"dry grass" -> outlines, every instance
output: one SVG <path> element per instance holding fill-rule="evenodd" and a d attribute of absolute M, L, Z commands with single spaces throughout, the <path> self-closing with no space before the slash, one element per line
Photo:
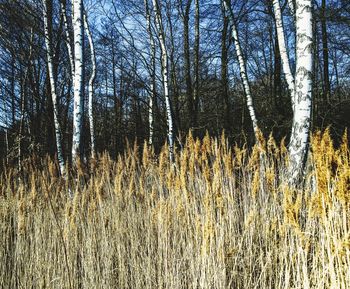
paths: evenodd
<path fill-rule="evenodd" d="M 56 176 L 55 166 L 48 160 L 46 170 L 27 162 L 27 175 L 19 177 L 14 170 L 9 169 L 1 176 L 0 191 L 0 283 L 2 288 L 335 288 L 350 288 L 350 184 L 349 151 L 345 141 L 339 149 L 334 149 L 328 133 L 313 136 L 312 149 L 304 189 L 299 190 L 288 187 L 283 176 L 287 160 L 285 145 L 278 146 L 270 139 L 260 148 L 255 147 L 249 154 L 246 149 L 230 148 L 224 139 L 217 140 L 207 137 L 201 142 L 189 138 L 183 149 L 176 156 L 176 166 L 169 166 L 166 147 L 157 158 L 146 145 L 141 156 L 137 156 L 137 148 L 132 148 L 115 162 L 105 155 L 92 165 L 92 173 L 87 177 L 82 171 L 78 171 L 79 182 L 71 181 L 70 186 Z M 73 189 L 75 193 L 73 201 L 67 198 L 68 185 Z"/>

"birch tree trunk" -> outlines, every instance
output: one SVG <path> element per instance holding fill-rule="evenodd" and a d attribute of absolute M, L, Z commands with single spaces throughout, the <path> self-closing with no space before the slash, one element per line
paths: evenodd
<path fill-rule="evenodd" d="M 259 129 L 258 124 L 252 99 L 250 87 L 247 74 L 246 65 L 243 57 L 240 43 L 234 17 L 233 12 L 231 8 L 229 0 L 224 0 L 224 6 L 230 19 L 232 27 L 232 35 L 234 42 L 236 53 L 238 60 L 240 69 L 240 73 L 243 84 L 246 97 L 247 101 L 247 105 L 252 124 L 256 139 L 258 142 Z"/>
<path fill-rule="evenodd" d="M 294 87 L 295 85 L 293 76 L 291 70 L 287 51 L 284 31 L 283 20 L 280 5 L 279 0 L 274 0 L 273 3 L 275 18 L 276 25 L 277 35 L 279 50 L 281 57 L 282 65 L 284 73 L 288 87 L 291 97 L 292 106 L 294 111 L 295 102 L 295 98 Z"/>
<path fill-rule="evenodd" d="M 94 87 L 94 83 L 96 76 L 96 62 L 95 49 L 91 31 L 88 22 L 86 12 L 85 10 L 84 15 L 84 24 L 85 28 L 88 38 L 90 49 L 90 53 L 92 68 L 90 79 L 89 78 L 88 93 L 89 97 L 88 98 L 88 113 L 89 123 L 90 133 L 91 153 L 91 157 L 94 158 L 96 157 L 95 144 L 94 120 L 93 115 L 93 105 Z"/>
<path fill-rule="evenodd" d="M 64 30 L 66 38 L 66 45 L 68 53 L 69 61 L 71 70 L 71 74 L 73 79 L 73 84 L 74 82 L 74 76 L 75 72 L 74 65 L 74 59 L 71 44 L 72 43 L 69 31 L 69 27 L 67 18 L 66 5 L 66 0 L 62 0 L 61 3 L 61 10 L 64 27 Z"/>
<path fill-rule="evenodd" d="M 57 156 L 61 175 L 66 176 L 65 164 L 63 155 L 62 144 L 61 130 L 59 121 L 58 110 L 58 104 L 57 100 L 56 85 L 54 75 L 52 49 L 52 39 L 51 35 L 52 31 L 51 25 L 52 17 L 48 18 L 48 5 L 50 5 L 50 15 L 52 10 L 51 8 L 52 0 L 44 0 L 43 3 L 44 30 L 47 55 L 48 71 L 50 84 L 52 101 L 53 105 L 53 111 L 55 132 L 57 152 Z"/>
<path fill-rule="evenodd" d="M 296 0 L 296 64 L 295 87 L 295 106 L 290 144 L 289 148 L 290 158 L 290 167 L 291 183 L 296 184 L 298 183 L 303 172 L 305 164 L 308 148 L 312 98 L 312 58 L 312 45 L 313 41 L 312 24 L 312 0 Z"/>
<path fill-rule="evenodd" d="M 144 0 L 145 11 L 146 15 L 147 29 L 150 42 L 150 65 L 151 65 L 150 69 L 151 79 L 150 88 L 151 92 L 149 96 L 149 106 L 148 110 L 149 128 L 149 137 L 148 144 L 151 145 L 153 144 L 154 124 L 153 125 L 154 120 L 153 113 L 153 106 L 154 98 L 156 97 L 156 93 L 155 88 L 156 90 L 155 79 L 155 55 L 156 53 L 155 44 L 152 31 L 151 22 L 151 15 L 149 9 L 148 0 Z"/>
<path fill-rule="evenodd" d="M 161 47 L 162 59 L 162 72 L 163 80 L 164 94 L 166 106 L 167 118 L 168 132 L 169 152 L 170 162 L 174 162 L 174 151 L 173 130 L 173 122 L 171 110 L 171 105 L 169 96 L 168 77 L 168 56 L 165 41 L 164 29 L 163 28 L 161 12 L 159 5 L 158 0 L 152 0 L 155 12 L 155 18 Z"/>
<path fill-rule="evenodd" d="M 183 125 L 182 121 L 180 117 L 180 98 L 179 100 L 180 89 L 176 64 L 176 53 L 175 38 L 174 34 L 172 14 L 173 8 L 171 1 L 168 1 L 166 6 L 167 26 L 168 35 L 169 43 L 168 41 L 170 47 L 167 47 L 169 52 L 168 57 L 170 80 L 169 80 L 171 84 L 169 86 L 172 90 L 173 100 L 172 107 L 171 107 L 173 114 L 172 114 L 174 122 L 174 126 L 173 131 L 182 131 L 182 127 Z M 170 95 L 170 90 L 169 93 Z"/>
<path fill-rule="evenodd" d="M 83 108 L 83 0 L 75 0 L 72 2 L 73 6 L 73 19 L 74 41 L 74 96 L 73 119 L 73 132 L 72 153 L 72 157 L 73 163 L 80 157 L 81 141 L 82 122 Z"/>
<path fill-rule="evenodd" d="M 295 15 L 295 9 L 294 0 L 288 0 L 288 5 L 292 15 L 293 15 L 294 18 Z"/>

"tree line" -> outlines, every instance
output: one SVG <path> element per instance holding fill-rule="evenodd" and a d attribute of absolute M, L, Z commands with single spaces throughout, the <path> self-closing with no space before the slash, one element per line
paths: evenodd
<path fill-rule="evenodd" d="M 231 142 L 259 143 L 260 135 L 272 133 L 278 140 L 288 135 L 293 177 L 298 177 L 306 158 L 310 130 L 331 125 L 334 135 L 340 135 L 349 124 L 350 15 L 349 1 L 303 0 L 252 0 L 244 1 L 216 0 L 129 0 L 108 1 L 78 0 L 0 0 L 0 94 L 1 156 L 5 164 L 21 166 L 21 161 L 27 156 L 34 154 L 41 156 L 48 154 L 57 158 L 61 174 L 65 175 L 66 163 L 95 157 L 106 150 L 114 157 L 123 151 L 128 142 L 148 143 L 159 149 L 167 139 L 172 162 L 174 146 L 180 145 L 189 131 L 201 138 L 208 132 L 212 135 L 220 135 L 223 130 Z"/>

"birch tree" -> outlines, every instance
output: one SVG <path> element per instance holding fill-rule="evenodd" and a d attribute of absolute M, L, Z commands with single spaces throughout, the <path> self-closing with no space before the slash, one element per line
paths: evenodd
<path fill-rule="evenodd" d="M 64 157 L 63 156 L 62 143 L 61 130 L 59 121 L 58 110 L 58 103 L 56 89 L 56 84 L 54 76 L 53 62 L 52 47 L 52 19 L 51 15 L 52 11 L 52 0 L 44 0 L 43 3 L 44 32 L 45 36 L 45 40 L 47 60 L 47 64 L 50 84 L 51 94 L 53 106 L 53 111 L 55 132 L 57 153 L 58 162 L 59 162 L 60 173 L 64 176 L 66 176 Z M 50 9 L 48 12 L 48 7 Z M 50 17 L 47 15 L 50 14 Z"/>
<path fill-rule="evenodd" d="M 149 120 L 149 135 L 148 144 L 151 145 L 153 144 L 153 138 L 154 130 L 153 123 L 154 119 L 153 114 L 153 103 L 156 96 L 155 71 L 155 59 L 156 49 L 152 30 L 151 21 L 151 16 L 148 3 L 148 0 L 144 0 L 145 12 L 146 15 L 147 29 L 148 34 L 150 43 L 150 73 L 151 79 L 150 88 L 151 92 L 149 96 L 148 118 Z"/>
<path fill-rule="evenodd" d="M 312 0 L 296 0 L 296 64 L 295 87 L 295 105 L 290 143 L 289 147 L 290 159 L 290 165 L 291 183 L 297 183 L 303 171 L 305 163 L 308 147 L 312 98 L 312 58 L 313 60 L 312 51 L 313 36 L 312 29 Z"/>
<path fill-rule="evenodd" d="M 90 49 L 90 55 L 92 67 L 92 69 L 89 81 L 88 90 L 88 114 L 89 122 L 90 134 L 91 154 L 91 158 L 95 158 L 96 154 L 95 147 L 95 136 L 94 127 L 93 106 L 94 87 L 94 83 L 96 76 L 96 60 L 94 43 L 91 31 L 88 23 L 86 11 L 84 11 L 84 25 L 88 38 Z"/>
<path fill-rule="evenodd" d="M 295 14 L 295 7 L 294 0 L 286 0 L 288 1 L 288 5 L 291 13 L 293 16 L 294 18 Z"/>
<path fill-rule="evenodd" d="M 242 51 L 239 39 L 233 12 L 231 8 L 229 0 L 224 0 L 223 4 L 226 11 L 229 17 L 232 26 L 231 31 L 234 42 L 236 53 L 239 64 L 240 69 L 240 73 L 244 88 L 245 96 L 246 94 L 247 105 L 249 113 L 252 123 L 256 139 L 258 141 L 257 137 L 259 133 L 259 129 L 252 98 L 250 87 L 248 80 L 247 71 L 245 61 L 243 57 Z"/>
<path fill-rule="evenodd" d="M 73 119 L 73 131 L 72 154 L 72 158 L 74 163 L 80 156 L 81 140 L 83 105 L 83 30 L 83 0 L 75 0 L 72 2 L 73 6 L 73 20 L 74 42 L 74 79 L 73 77 L 74 85 L 74 96 Z"/>
<path fill-rule="evenodd" d="M 279 0 L 273 0 L 273 4 L 275 17 L 278 44 L 281 57 L 282 65 L 282 66 L 288 87 L 290 94 L 292 103 L 293 111 L 294 111 L 295 100 L 294 85 L 295 87 L 294 79 L 292 74 L 286 47 L 286 43 L 284 31 L 283 20 Z M 291 5 L 293 5 L 293 1 L 288 1 L 292 3 Z"/>
<path fill-rule="evenodd" d="M 72 43 L 69 31 L 69 27 L 68 22 L 66 8 L 67 3 L 66 0 L 62 0 L 60 3 L 61 7 L 61 11 L 63 23 L 63 27 L 65 34 L 66 39 L 65 40 L 68 53 L 69 60 L 71 71 L 72 79 L 74 76 L 75 72 L 74 67 L 74 60 L 72 48 L 71 43 Z M 73 79 L 73 83 L 74 81 L 74 79 Z"/>
<path fill-rule="evenodd" d="M 180 95 L 180 80 L 177 71 L 176 59 L 177 55 L 177 49 L 175 35 L 175 28 L 173 16 L 174 4 L 170 1 L 166 1 L 166 15 L 167 33 L 168 31 L 167 37 L 169 46 L 167 48 L 169 52 L 168 57 L 169 66 L 170 90 L 169 94 L 173 95 L 172 109 L 174 122 L 174 130 L 181 131 L 183 126 L 183 121 L 180 116 L 181 111 L 179 93 Z"/>
<path fill-rule="evenodd" d="M 173 122 L 171 110 L 171 105 L 169 96 L 168 77 L 168 57 L 166 45 L 165 40 L 165 35 L 162 20 L 162 16 L 158 1 L 159 0 L 152 0 L 155 14 L 155 18 L 158 32 L 159 40 L 161 48 L 162 68 L 163 85 L 165 101 L 166 105 L 167 121 L 168 131 L 169 153 L 170 161 L 173 162 L 174 160 L 174 152 L 173 129 Z"/>

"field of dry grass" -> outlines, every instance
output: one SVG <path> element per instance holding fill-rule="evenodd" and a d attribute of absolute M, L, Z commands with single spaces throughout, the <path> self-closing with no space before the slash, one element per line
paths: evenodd
<path fill-rule="evenodd" d="M 304 189 L 291 188 L 284 176 L 288 158 L 285 145 L 276 145 L 271 139 L 249 151 L 245 148 L 229 147 L 224 138 L 217 140 L 206 137 L 202 142 L 190 138 L 176 156 L 176 166 L 169 165 L 166 147 L 158 157 L 146 145 L 139 157 L 135 147 L 130 149 L 117 161 L 113 161 L 106 155 L 100 157 L 91 167 L 89 175 L 81 170 L 68 183 L 59 178 L 52 162 L 28 160 L 25 174 L 20 175 L 11 168 L 2 173 L 0 183 L 0 288 L 258 288 L 350 288 L 350 182 L 349 151 L 346 141 L 337 149 L 333 148 L 328 132 L 313 136 Z M 69 187 L 74 193 L 74 199 L 67 198 Z"/>

